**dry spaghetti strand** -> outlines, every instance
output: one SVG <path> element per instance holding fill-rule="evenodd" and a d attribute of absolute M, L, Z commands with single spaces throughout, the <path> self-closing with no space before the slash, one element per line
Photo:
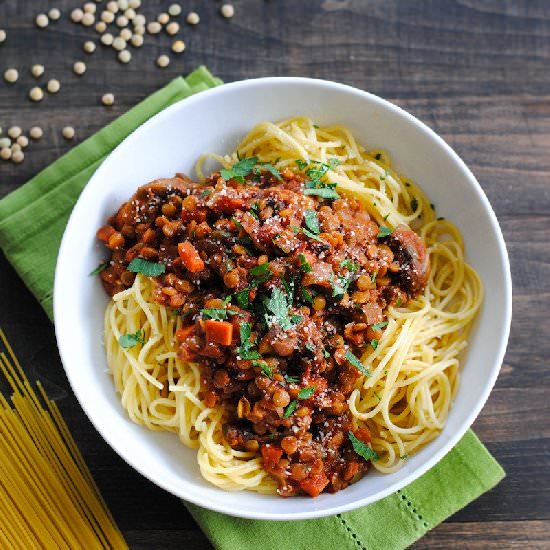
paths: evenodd
<path fill-rule="evenodd" d="M 9 401 L 0 394 L 0 515 L 3 519 L 0 526 L 0 540 L 3 547 L 19 549 L 46 548 L 86 549 L 101 548 L 126 549 L 127 545 L 104 502 L 82 457 L 55 403 L 49 400 L 42 386 L 38 382 L 39 394 L 34 391 L 3 332 L 0 328 L 0 340 L 6 350 L 0 352 L 0 369 L 13 392 Z"/>

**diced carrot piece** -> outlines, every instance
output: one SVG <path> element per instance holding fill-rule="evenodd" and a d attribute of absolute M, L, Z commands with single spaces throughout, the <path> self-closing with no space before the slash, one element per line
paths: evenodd
<path fill-rule="evenodd" d="M 188 241 L 186 241 L 178 244 L 178 251 L 184 265 L 190 272 L 195 273 L 202 271 L 205 267 L 204 261 L 200 257 L 198 252 L 194 246 Z"/>
<path fill-rule="evenodd" d="M 205 323 L 206 338 L 207 342 L 212 342 L 227 346 L 232 344 L 233 326 L 230 322 L 211 320 L 207 320 Z"/>
<path fill-rule="evenodd" d="M 184 342 L 195 330 L 195 325 L 189 325 L 181 328 L 177 330 L 175 335 L 176 339 L 180 342 Z"/>
<path fill-rule="evenodd" d="M 368 444 L 371 440 L 371 434 L 367 427 L 362 427 L 355 430 L 354 429 L 354 434 L 358 439 L 364 443 Z"/>
<path fill-rule="evenodd" d="M 270 444 L 262 446 L 261 451 L 264 463 L 264 467 L 269 468 L 275 468 L 282 456 L 283 451 L 280 447 Z"/>
<path fill-rule="evenodd" d="M 329 482 L 323 471 L 321 473 L 307 478 L 299 482 L 300 488 L 313 497 L 318 496 L 328 484 Z"/>
<path fill-rule="evenodd" d="M 96 233 L 97 238 L 105 242 L 107 242 L 112 235 L 116 232 L 115 228 L 110 225 L 106 225 L 99 228 Z"/>

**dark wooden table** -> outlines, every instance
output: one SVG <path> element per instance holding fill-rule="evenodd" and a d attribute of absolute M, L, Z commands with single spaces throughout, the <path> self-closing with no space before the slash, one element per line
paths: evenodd
<path fill-rule="evenodd" d="M 93 30 L 69 23 L 67 13 L 78 4 L 67 0 L 4 0 L 0 2 L 0 27 L 8 31 L 8 41 L 0 46 L 0 71 L 15 65 L 22 75 L 14 87 L 0 82 L 0 127 L 41 125 L 46 132 L 41 142 L 32 144 L 22 165 L 0 162 L 0 197 L 11 192 L 74 145 L 60 137 L 63 125 L 75 126 L 79 142 L 171 79 L 204 63 L 225 81 L 272 75 L 304 75 L 349 83 L 395 102 L 427 123 L 457 151 L 475 173 L 495 209 L 506 238 L 514 277 L 514 317 L 508 351 L 496 387 L 473 428 L 509 474 L 497 488 L 477 500 L 419 541 L 415 548 L 550 548 L 550 403 L 548 358 L 550 354 L 550 7 L 548 0 L 435 0 L 431 1 L 393 0 L 235 0 L 236 16 L 229 22 L 218 16 L 220 2 L 181 0 L 185 11 L 193 6 L 202 16 L 197 28 L 182 25 L 188 51 L 162 71 L 153 62 L 171 43 L 166 35 L 149 39 L 126 67 L 116 61 L 113 49 L 99 48 L 92 57 L 81 52 L 82 42 L 95 34 Z M 95 432 L 71 393 L 56 351 L 53 326 L 5 259 L 0 258 L 0 325 L 4 328 L 31 376 L 40 376 L 56 398 L 115 517 L 132 548 L 209 548 L 209 544 L 179 501 L 130 469 Z M 35 105 L 25 97 L 33 82 L 28 70 L 33 62 L 46 65 L 46 76 L 61 80 L 61 92 Z M 42 31 L 34 26 L 34 15 L 53 6 L 63 9 L 63 19 Z M 166 8 L 169 1 L 143 1 L 145 14 L 152 15 Z M 116 106 L 107 109 L 98 102 L 101 95 L 109 90 L 116 95 Z M 72 62 L 85 59 L 89 69 L 81 78 L 71 73 Z"/>

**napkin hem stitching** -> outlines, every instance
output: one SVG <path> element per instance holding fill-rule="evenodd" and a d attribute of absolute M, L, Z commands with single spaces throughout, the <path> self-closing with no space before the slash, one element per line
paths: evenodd
<path fill-rule="evenodd" d="M 368 550 L 363 543 L 359 538 L 359 536 L 347 522 L 341 514 L 337 514 L 336 516 L 340 521 L 343 527 L 344 527 L 355 543 L 361 550 Z"/>
<path fill-rule="evenodd" d="M 429 529 L 429 525 L 423 517 L 417 510 L 411 499 L 404 494 L 401 490 L 396 491 L 406 505 L 410 512 L 416 519 L 422 523 L 422 525 L 425 529 Z"/>

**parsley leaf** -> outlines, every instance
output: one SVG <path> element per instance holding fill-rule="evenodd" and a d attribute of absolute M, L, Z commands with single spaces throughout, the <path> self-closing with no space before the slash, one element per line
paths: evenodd
<path fill-rule="evenodd" d="M 204 317 L 209 318 L 215 320 L 223 320 L 227 318 L 227 316 L 241 315 L 240 313 L 233 310 L 226 309 L 222 308 L 206 308 L 199 311 Z"/>
<path fill-rule="evenodd" d="M 284 375 L 284 377 L 287 383 L 291 384 L 294 383 L 298 383 L 300 379 L 298 376 L 294 376 Z"/>
<path fill-rule="evenodd" d="M 283 179 L 280 173 L 273 165 L 269 163 L 266 163 L 261 165 L 261 167 L 271 173 L 274 177 L 280 181 Z"/>
<path fill-rule="evenodd" d="M 252 366 L 255 367 L 260 367 L 263 374 L 268 377 L 271 378 L 273 377 L 273 372 L 269 365 L 263 361 L 253 360 L 252 362 Z"/>
<path fill-rule="evenodd" d="M 304 219 L 306 227 L 313 233 L 317 235 L 320 233 L 320 228 L 316 210 L 306 210 L 304 215 Z"/>
<path fill-rule="evenodd" d="M 268 325 L 270 325 L 274 322 L 278 324 L 284 330 L 289 330 L 292 326 L 292 322 L 288 315 L 288 309 L 290 305 L 287 300 L 287 297 L 281 289 L 276 287 L 272 291 L 270 298 L 264 301 L 265 309 L 270 313 L 266 313 L 265 318 Z"/>
<path fill-rule="evenodd" d="M 145 330 L 141 329 L 133 333 L 126 334 L 119 337 L 119 342 L 120 346 L 127 349 L 133 347 L 139 343 L 143 344 L 145 343 L 144 336 L 144 331 Z"/>
<path fill-rule="evenodd" d="M 388 236 L 392 234 L 393 230 L 385 226 L 380 226 L 378 235 L 376 236 L 379 238 L 383 238 Z"/>
<path fill-rule="evenodd" d="M 134 258 L 127 267 L 128 271 L 136 272 L 141 273 L 146 276 L 155 277 L 160 275 L 166 271 L 166 265 L 162 263 L 151 262 L 140 258 Z"/>
<path fill-rule="evenodd" d="M 379 343 L 377 339 L 372 339 L 370 342 L 371 347 L 375 350 L 377 349 Z"/>
<path fill-rule="evenodd" d="M 301 291 L 302 297 L 307 303 L 311 303 L 313 302 L 313 298 L 312 295 L 307 289 L 303 288 L 302 289 Z"/>
<path fill-rule="evenodd" d="M 335 158 L 331 158 L 328 163 L 329 167 L 330 170 L 334 170 L 336 167 L 340 165 L 340 161 L 339 160 Z"/>
<path fill-rule="evenodd" d="M 284 412 L 283 417 L 285 419 L 289 417 L 295 410 L 298 404 L 298 400 L 293 400 L 286 408 Z"/>
<path fill-rule="evenodd" d="M 396 307 L 400 307 L 402 302 L 402 301 L 401 297 L 398 297 L 396 301 Z"/>
<path fill-rule="evenodd" d="M 350 259 L 345 259 L 339 264 L 341 268 L 346 268 L 351 272 L 356 272 L 359 268 L 359 266 L 354 262 Z"/>
<path fill-rule="evenodd" d="M 235 294 L 235 300 L 239 306 L 246 309 L 249 305 L 249 289 L 247 288 L 240 291 Z"/>
<path fill-rule="evenodd" d="M 410 205 L 413 212 L 417 210 L 418 206 L 418 200 L 415 198 L 414 197 L 411 201 Z"/>
<path fill-rule="evenodd" d="M 301 389 L 298 394 L 298 398 L 301 399 L 306 399 L 312 396 L 316 389 L 316 386 L 310 386 Z"/>
<path fill-rule="evenodd" d="M 377 278 L 378 271 L 374 271 L 371 275 L 370 279 L 373 284 L 376 280 L 376 276 Z"/>
<path fill-rule="evenodd" d="M 319 188 L 308 188 L 304 189 L 303 194 L 306 195 L 315 195 L 325 199 L 339 199 L 340 196 L 334 189 L 325 187 Z"/>
<path fill-rule="evenodd" d="M 386 321 L 378 323 L 377 323 L 371 326 L 372 330 L 374 330 L 376 331 L 381 329 L 388 325 L 388 322 Z"/>
<path fill-rule="evenodd" d="M 295 162 L 299 169 L 303 171 L 308 165 L 308 162 L 304 160 L 299 159 L 295 161 Z"/>
<path fill-rule="evenodd" d="M 255 345 L 250 340 L 251 335 L 252 331 L 252 325 L 247 322 L 240 324 L 240 332 L 241 346 L 237 348 L 236 353 L 243 359 L 260 359 L 261 355 L 256 351 L 250 349 Z"/>
<path fill-rule="evenodd" d="M 367 460 L 377 461 L 379 458 L 378 453 L 366 444 L 360 440 L 350 431 L 348 434 L 349 439 L 352 444 L 353 449 L 358 455 Z"/>
<path fill-rule="evenodd" d="M 266 275 L 270 273 L 269 267 L 269 263 L 265 262 L 267 263 L 257 265 L 254 267 L 250 269 L 249 273 L 255 278 L 261 278 Z"/>
<path fill-rule="evenodd" d="M 240 160 L 234 164 L 231 169 L 222 169 L 220 172 L 222 177 L 226 180 L 230 179 L 234 179 L 242 183 L 244 182 L 244 177 L 248 175 L 252 170 L 257 163 L 258 160 L 257 157 L 250 157 Z"/>
<path fill-rule="evenodd" d="M 313 233 L 307 229 L 303 228 L 301 230 L 303 234 L 312 239 L 320 242 L 324 242 L 319 236 Z"/>
<path fill-rule="evenodd" d="M 349 362 L 349 363 L 355 367 L 366 376 L 370 378 L 371 374 L 361 362 L 352 352 L 348 350 L 345 354 L 344 356 Z"/>
<path fill-rule="evenodd" d="M 89 273 L 89 276 L 94 276 L 98 274 L 108 267 L 110 265 L 110 261 L 105 261 L 97 266 L 94 270 Z"/>
<path fill-rule="evenodd" d="M 298 257 L 301 271 L 305 273 L 311 272 L 312 270 L 311 266 L 307 260 L 304 254 L 300 253 Z"/>

